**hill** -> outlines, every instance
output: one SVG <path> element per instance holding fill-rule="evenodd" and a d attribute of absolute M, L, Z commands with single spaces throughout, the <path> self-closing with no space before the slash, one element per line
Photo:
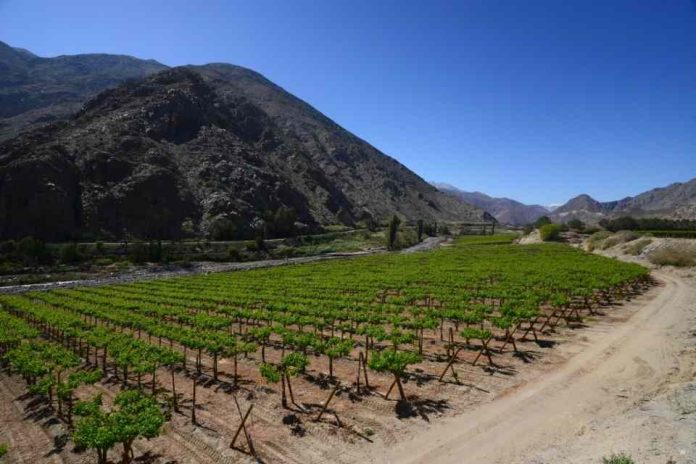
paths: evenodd
<path fill-rule="evenodd" d="M 26 50 L 12 47 L 0 41 L 0 141 L 10 138 L 25 130 L 37 127 L 44 124 L 67 118 L 77 111 L 86 100 L 107 88 L 112 87 L 128 79 L 139 79 L 166 68 L 166 66 L 153 60 L 142 60 L 128 56 L 100 54 L 88 54 L 47 58 L 39 57 Z"/>
<path fill-rule="evenodd" d="M 684 183 L 675 183 L 666 187 L 656 188 L 632 197 L 627 197 L 621 200 L 608 202 L 600 202 L 585 194 L 579 196 L 572 199 L 552 212 L 549 216 L 556 222 L 564 222 L 576 218 L 589 223 L 595 223 L 604 218 L 614 218 L 622 216 L 647 217 L 660 217 L 674 219 L 696 219 L 696 178 Z"/>
<path fill-rule="evenodd" d="M 527 205 L 517 201 L 507 198 L 494 198 L 480 192 L 467 192 L 459 189 L 451 185 L 442 183 L 433 183 L 433 185 L 443 192 L 462 200 L 467 203 L 480 208 L 491 214 L 499 223 L 509 225 L 517 226 L 532 223 L 541 216 L 549 214 L 549 209 L 539 205 Z"/>
<path fill-rule="evenodd" d="M 104 91 L 89 101 L 73 119 L 30 130 L 0 145 L 0 239 L 33 235 L 49 240 L 66 240 L 81 237 L 111 237 L 174 238 L 191 234 L 224 238 L 248 237 L 277 220 L 297 219 L 305 230 L 316 230 L 326 224 L 353 225 L 361 221 L 383 221 L 396 212 L 407 220 L 484 220 L 484 212 L 438 191 L 404 166 L 337 125 L 315 109 L 253 71 L 224 63 L 171 69 Z"/>

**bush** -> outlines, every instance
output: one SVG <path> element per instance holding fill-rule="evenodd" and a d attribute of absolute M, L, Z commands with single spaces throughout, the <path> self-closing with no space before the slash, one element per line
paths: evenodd
<path fill-rule="evenodd" d="M 597 246 L 601 242 L 613 235 L 610 231 L 599 231 L 594 233 L 588 238 L 587 243 L 587 247 L 588 251 L 593 251 Z"/>
<path fill-rule="evenodd" d="M 636 241 L 634 241 L 625 247 L 624 248 L 625 252 L 630 255 L 637 256 L 641 254 L 647 246 L 652 243 L 652 239 L 644 238 Z"/>
<path fill-rule="evenodd" d="M 46 264 L 50 264 L 52 260 L 52 255 L 43 241 L 30 237 L 25 237 L 19 241 L 17 245 L 17 254 L 19 259 L 23 261 L 25 265 Z"/>
<path fill-rule="evenodd" d="M 619 454 L 612 454 L 608 457 L 602 457 L 602 464 L 635 464 L 632 458 L 625 454 L 621 453 Z"/>
<path fill-rule="evenodd" d="M 62 246 L 60 250 L 60 262 L 64 264 L 76 264 L 82 261 L 84 257 L 80 252 L 76 243 L 73 243 Z"/>
<path fill-rule="evenodd" d="M 539 230 L 540 234 L 541 241 L 550 241 L 557 240 L 560 236 L 561 229 L 560 225 L 556 224 L 547 224 L 542 226 Z"/>
<path fill-rule="evenodd" d="M 230 246 L 228 249 L 228 255 L 230 260 L 235 261 L 240 261 L 241 259 L 241 252 L 238 248 L 234 246 Z"/>
<path fill-rule="evenodd" d="M 641 236 L 635 232 L 629 231 L 621 231 L 605 239 L 601 245 L 601 249 L 607 249 L 623 243 L 626 243 L 635 240 Z"/>
<path fill-rule="evenodd" d="M 577 232 L 581 232 L 585 229 L 585 225 L 584 222 L 578 219 L 571 219 L 571 220 L 567 222 L 567 226 L 572 230 L 579 231 Z"/>
<path fill-rule="evenodd" d="M 675 244 L 671 245 L 667 245 L 656 249 L 648 255 L 648 260 L 655 265 L 670 265 L 678 267 L 685 267 L 696 266 L 696 249 L 692 248 L 681 247 Z"/>
<path fill-rule="evenodd" d="M 534 223 L 534 227 L 538 229 L 546 225 L 552 224 L 552 222 L 548 216 L 540 216 Z"/>
<path fill-rule="evenodd" d="M 0 444 L 0 458 L 1 458 L 8 453 L 9 450 L 8 445 L 4 444 Z"/>

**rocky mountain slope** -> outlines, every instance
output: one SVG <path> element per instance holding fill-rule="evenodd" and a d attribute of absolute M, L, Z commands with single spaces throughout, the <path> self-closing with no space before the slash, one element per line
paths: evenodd
<path fill-rule="evenodd" d="M 153 60 L 142 60 L 127 56 L 99 54 L 91 54 L 45 58 L 39 57 L 26 50 L 14 48 L 0 41 L 0 141 L 5 140 L 25 130 L 68 117 L 75 113 L 87 99 L 107 88 L 129 79 L 139 79 L 167 67 Z"/>
<path fill-rule="evenodd" d="M 571 219 L 577 218 L 589 223 L 595 223 L 604 218 L 614 218 L 622 216 L 647 217 L 661 217 L 675 219 L 696 219 L 696 178 L 684 183 L 675 183 L 666 187 L 653 189 L 633 197 L 627 197 L 621 200 L 608 202 L 598 202 L 588 195 L 584 194 L 574 198 L 552 212 L 549 216 L 556 222 L 566 222 Z"/>
<path fill-rule="evenodd" d="M 548 209 L 539 205 L 527 205 L 508 198 L 494 198 L 480 192 L 469 192 L 463 191 L 451 185 L 442 183 L 433 183 L 433 185 L 443 192 L 462 200 L 467 203 L 480 208 L 491 214 L 499 223 L 509 225 L 517 226 L 532 223 L 540 217 L 549 213 Z"/>
<path fill-rule="evenodd" d="M 230 65 L 213 64 L 205 66 L 174 68 L 105 91 L 89 101 L 73 119 L 28 131 L 0 145 L 0 239 L 34 235 L 49 240 L 68 240 L 79 236 L 169 238 L 190 234 L 248 237 L 280 209 L 292 208 L 308 230 L 315 230 L 324 224 L 339 223 L 351 225 L 361 221 L 383 221 L 395 213 L 408 220 L 485 220 L 485 212 L 438 191 L 404 166 L 353 135 L 305 103 L 251 70 Z"/>

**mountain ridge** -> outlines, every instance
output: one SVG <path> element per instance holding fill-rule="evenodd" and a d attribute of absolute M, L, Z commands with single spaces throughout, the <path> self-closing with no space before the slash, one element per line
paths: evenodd
<path fill-rule="evenodd" d="M 499 223 L 508 225 L 517 226 L 528 224 L 533 222 L 540 217 L 549 213 L 549 211 L 546 207 L 539 205 L 527 205 L 512 199 L 505 197 L 496 198 L 481 192 L 468 192 L 446 183 L 430 182 L 441 191 L 468 203 L 483 209 L 492 215 Z"/>
<path fill-rule="evenodd" d="M 26 128 L 17 136 L 0 144 L 0 239 L 33 235 L 49 240 L 68 240 L 86 236 L 111 237 L 175 238 L 190 234 L 227 238 L 252 236 L 284 208 L 294 210 L 301 227 L 311 231 L 335 222 L 352 226 L 362 221 L 385 221 L 394 213 L 407 220 L 445 221 L 449 220 L 488 221 L 484 211 L 441 193 L 392 157 L 386 155 L 255 71 L 226 63 L 165 69 L 138 80 L 130 80 L 104 90 L 81 105 L 79 111 L 69 118 L 57 117 L 55 123 Z"/>
<path fill-rule="evenodd" d="M 591 223 L 595 223 L 604 218 L 615 218 L 621 216 L 650 217 L 662 217 L 670 219 L 696 219 L 696 178 L 684 182 L 676 182 L 664 187 L 659 187 L 631 196 L 618 200 L 606 202 L 600 202 L 586 194 L 576 196 L 549 214 L 550 218 L 557 222 L 566 222 L 572 219 L 578 219 Z"/>

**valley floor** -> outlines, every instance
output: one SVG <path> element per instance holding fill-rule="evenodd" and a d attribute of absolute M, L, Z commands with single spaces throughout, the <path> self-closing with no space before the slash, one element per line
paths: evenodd
<path fill-rule="evenodd" d="M 526 357 L 501 356 L 496 370 L 461 365 L 462 384 L 440 383 L 416 374 L 404 384 L 410 394 L 418 392 L 416 413 L 400 417 L 396 402 L 373 395 L 359 397 L 342 393 L 332 405 L 345 426 L 337 429 L 331 416 L 318 424 L 299 412 L 305 435 L 297 435 L 281 420 L 288 412 L 278 406 L 278 393 L 262 385 L 254 365 L 241 361 L 239 370 L 246 381 L 237 397 L 243 410 L 255 404 L 252 435 L 265 463 L 371 462 L 380 463 L 597 463 L 613 452 L 626 452 L 639 464 L 696 463 L 696 383 L 694 377 L 696 358 L 696 280 L 689 272 L 654 271 L 659 284 L 631 301 L 602 309 L 603 313 L 576 327 L 560 327 L 544 344 L 519 343 Z M 225 384 L 199 378 L 199 427 L 193 427 L 187 417 L 191 402 L 182 405 L 183 415 L 176 415 L 163 436 L 151 441 L 137 441 L 139 462 L 191 464 L 253 462 L 248 456 L 227 448 L 238 423 L 237 412 Z M 9 443 L 11 463 L 94 463 L 94 453 L 74 453 L 63 426 L 27 395 L 20 379 L 0 372 L 0 443 Z M 328 367 L 317 359 L 308 375 L 293 385 L 299 403 L 315 412 L 331 390 L 326 386 L 318 388 L 317 375 Z M 109 379 L 85 394 L 104 393 L 108 397 L 118 390 L 118 381 Z M 189 399 L 191 377 L 177 372 L 177 391 Z M 381 392 L 388 387 L 390 378 L 376 375 L 370 378 Z M 353 366 L 337 361 L 335 368 L 345 378 L 350 377 Z M 221 371 L 230 373 L 230 362 L 221 362 Z"/>

